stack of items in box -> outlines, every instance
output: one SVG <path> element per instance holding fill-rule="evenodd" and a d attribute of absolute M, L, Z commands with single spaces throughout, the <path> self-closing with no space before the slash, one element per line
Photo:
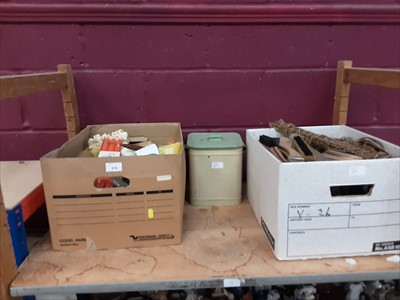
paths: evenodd
<path fill-rule="evenodd" d="M 182 148 L 182 135 L 179 123 L 143 123 L 136 124 L 102 125 L 89 126 L 58 149 L 44 156 L 41 160 L 42 173 L 53 248 L 59 250 L 100 249 L 177 244 L 181 242 L 185 184 L 185 157 Z M 144 137 L 152 143 L 134 152 L 133 156 L 121 155 L 122 149 L 133 144 L 132 137 Z M 157 148 L 159 153 L 172 155 L 138 155 L 138 151 L 152 145 Z M 112 138 L 115 145 L 120 144 L 120 152 L 107 146 L 112 144 Z M 111 155 L 101 155 L 103 150 L 105 154 L 115 152 Z M 94 158 L 96 151 L 101 158 Z"/>
<path fill-rule="evenodd" d="M 158 155 L 169 154 L 179 154 L 182 148 L 182 143 L 171 140 L 165 145 L 161 145 L 159 146 L 154 143 L 145 136 L 129 136 L 127 132 L 119 128 L 118 130 L 110 133 L 96 134 L 88 140 L 87 148 L 81 151 L 78 156 L 83 157 L 107 157 L 130 156 Z"/>

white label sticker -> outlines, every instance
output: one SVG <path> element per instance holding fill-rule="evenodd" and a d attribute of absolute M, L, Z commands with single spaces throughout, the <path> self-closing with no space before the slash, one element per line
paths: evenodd
<path fill-rule="evenodd" d="M 241 285 L 241 281 L 240 279 L 230 278 L 228 279 L 224 279 L 224 288 L 231 287 L 240 287 Z"/>
<path fill-rule="evenodd" d="M 214 169 L 223 169 L 224 167 L 224 163 L 222 162 L 211 162 L 211 168 Z"/>
<path fill-rule="evenodd" d="M 400 203 L 400 199 L 360 201 L 360 197 L 354 197 L 354 201 L 345 202 L 305 203 L 296 203 L 288 204 L 288 211 L 287 220 L 288 224 L 287 239 L 287 257 L 311 257 L 343 254 L 352 253 L 358 253 L 376 251 L 385 242 L 379 242 L 383 239 L 376 238 L 382 233 L 387 232 L 388 228 L 397 228 L 400 223 L 400 215 L 399 211 Z M 338 240 L 356 240 L 361 232 L 368 232 L 374 233 L 361 236 L 363 243 L 349 243 L 344 246 L 338 244 Z M 392 241 L 398 241 L 398 232 L 385 238 L 386 244 L 391 245 Z M 320 243 L 315 243 L 315 241 L 323 241 Z"/>
<path fill-rule="evenodd" d="M 105 163 L 105 168 L 106 172 L 118 172 L 122 171 L 122 162 L 116 162 L 114 163 Z"/>
<path fill-rule="evenodd" d="M 159 175 L 161 176 L 157 176 L 157 181 L 169 181 L 173 178 L 172 177 L 171 175 Z"/>
<path fill-rule="evenodd" d="M 118 151 L 100 151 L 98 155 L 98 157 L 117 157 L 121 156 L 121 153 Z"/>
<path fill-rule="evenodd" d="M 350 167 L 349 171 L 349 175 L 352 176 L 365 175 L 366 173 L 366 167 L 364 166 L 358 166 L 356 167 Z"/>

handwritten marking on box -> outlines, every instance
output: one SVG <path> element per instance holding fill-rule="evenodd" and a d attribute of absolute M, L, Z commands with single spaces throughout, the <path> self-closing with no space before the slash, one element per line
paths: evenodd
<path fill-rule="evenodd" d="M 214 169 L 223 169 L 224 167 L 224 163 L 222 162 L 211 162 L 211 168 Z"/>
<path fill-rule="evenodd" d="M 224 284 L 224 288 L 231 287 L 240 287 L 241 285 L 241 281 L 240 279 L 230 278 L 226 278 L 228 279 L 224 279 L 223 286 Z"/>
<path fill-rule="evenodd" d="M 114 163 L 105 163 L 105 168 L 106 172 L 121 172 L 122 170 L 122 162 L 116 162 Z"/>
<path fill-rule="evenodd" d="M 169 181 L 173 178 L 172 177 L 171 175 L 159 175 L 161 176 L 157 176 L 157 181 Z"/>
<path fill-rule="evenodd" d="M 149 219 L 153 219 L 154 217 L 154 210 L 151 208 L 149 208 L 148 211 L 148 217 Z"/>
<path fill-rule="evenodd" d="M 352 176 L 356 176 L 365 175 L 366 173 L 366 167 L 364 166 L 353 166 L 355 167 L 350 167 L 349 170 L 349 175 Z"/>

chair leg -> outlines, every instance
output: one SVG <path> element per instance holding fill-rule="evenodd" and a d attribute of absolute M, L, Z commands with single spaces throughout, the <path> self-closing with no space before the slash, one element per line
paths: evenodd
<path fill-rule="evenodd" d="M 347 118 L 349 98 L 350 89 L 351 83 L 347 82 L 345 74 L 345 69 L 352 67 L 352 61 L 339 61 L 338 64 L 337 69 L 336 84 L 334 101 L 333 112 L 332 125 L 343 125 L 347 123 Z"/>

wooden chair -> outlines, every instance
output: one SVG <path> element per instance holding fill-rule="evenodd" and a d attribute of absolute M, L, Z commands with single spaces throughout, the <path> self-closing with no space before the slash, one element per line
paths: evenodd
<path fill-rule="evenodd" d="M 338 62 L 336 78 L 336 84 L 333 114 L 333 125 L 343 125 L 347 123 L 347 119 L 350 88 L 352 83 L 377 86 L 400 89 L 400 70 L 391 69 L 369 68 L 358 68 L 352 67 L 352 61 L 343 60 Z"/>
<path fill-rule="evenodd" d="M 73 76 L 70 65 L 58 65 L 58 72 L 41 73 L 37 73 L 18 75 L 4 76 L 0 77 L 0 99 L 1 101 L 22 96 L 58 89 L 61 90 L 66 126 L 69 139 L 76 135 L 80 130 L 80 125 Z"/>
<path fill-rule="evenodd" d="M 23 96 L 59 89 L 60 89 L 62 98 L 68 138 L 69 139 L 76 135 L 80 130 L 80 125 L 73 76 L 70 65 L 58 65 L 57 71 L 45 73 L 37 73 L 18 75 L 4 76 L 0 77 L 0 99 L 1 101 Z M 3 197 L 0 184 L 0 270 L 0 299 L 9 299 L 9 286 L 16 276 L 18 271 L 16 266 L 5 209 L 3 202 Z"/>

